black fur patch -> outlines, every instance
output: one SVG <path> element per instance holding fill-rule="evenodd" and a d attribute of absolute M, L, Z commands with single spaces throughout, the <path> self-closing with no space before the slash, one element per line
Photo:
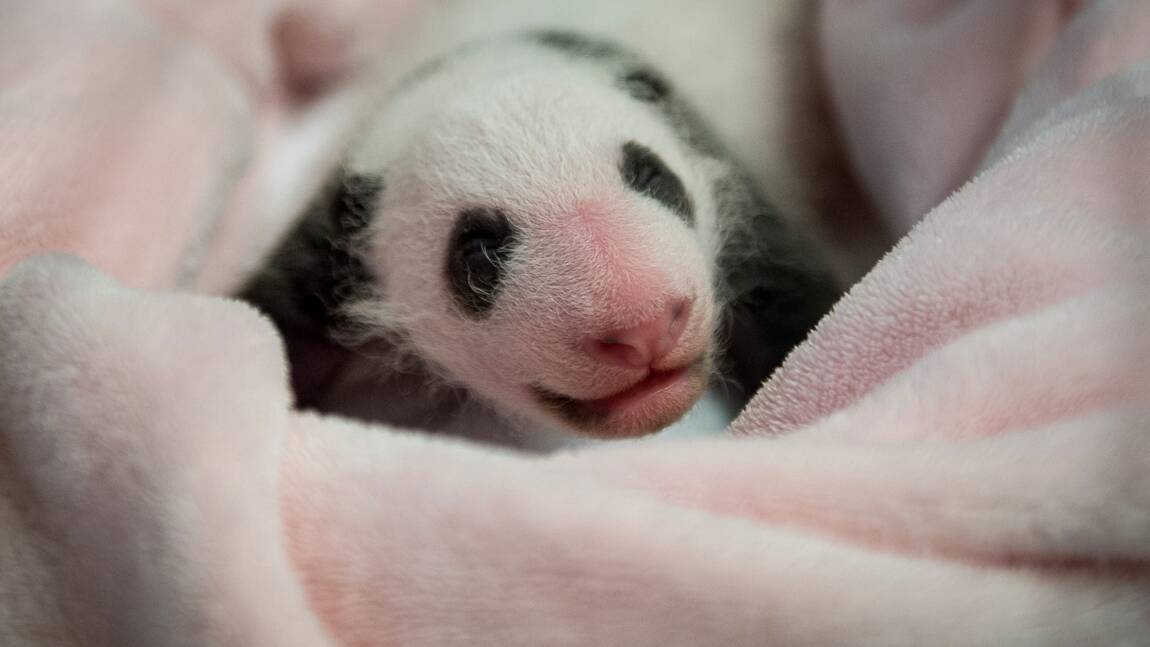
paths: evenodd
<path fill-rule="evenodd" d="M 362 263 L 357 250 L 358 238 L 371 219 L 383 192 L 382 177 L 347 173 L 342 171 L 336 174 L 272 257 L 263 271 L 252 280 L 241 295 L 272 317 L 281 327 L 325 331 L 338 328 L 342 320 L 341 307 L 373 279 Z"/>
<path fill-rule="evenodd" d="M 475 208 L 466 210 L 459 215 L 450 238 L 446 262 L 446 276 L 451 292 L 462 312 L 470 318 L 479 319 L 487 317 L 495 304 L 507 263 L 517 243 L 516 232 L 503 212 L 493 208 Z"/>
<path fill-rule="evenodd" d="M 694 214 L 693 205 L 680 178 L 669 168 L 657 154 L 638 143 L 633 141 L 623 144 L 620 171 L 624 180 L 630 188 L 661 203 L 674 212 L 689 226 L 694 225 Z"/>
<path fill-rule="evenodd" d="M 812 241 L 784 220 L 767 201 L 753 189 L 749 179 L 733 173 L 717 181 L 714 190 L 720 218 L 729 224 L 730 229 L 719 257 L 718 292 L 724 303 L 726 347 L 723 370 L 740 386 L 742 400 L 750 398 L 781 363 L 792 348 L 802 342 L 822 317 L 840 297 L 841 291 L 825 260 Z"/>

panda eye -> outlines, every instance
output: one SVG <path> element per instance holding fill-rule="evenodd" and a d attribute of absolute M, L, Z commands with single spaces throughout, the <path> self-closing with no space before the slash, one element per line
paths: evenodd
<path fill-rule="evenodd" d="M 509 258 L 515 243 L 514 230 L 501 210 L 488 208 L 476 208 L 463 211 L 458 217 L 452 233 L 449 247 L 446 270 L 448 285 L 457 304 L 467 316 L 477 319 L 486 317 L 494 305 L 505 271 L 506 262 Z"/>
<path fill-rule="evenodd" d="M 477 270 L 481 264 L 489 264 L 489 260 L 493 252 L 491 251 L 499 246 L 498 238 L 484 233 L 475 236 L 465 238 L 461 241 L 459 253 L 468 269 Z"/>
<path fill-rule="evenodd" d="M 630 188 L 659 202 L 677 214 L 688 226 L 692 226 L 694 218 L 693 206 L 682 182 L 676 174 L 668 168 L 661 158 L 648 148 L 632 141 L 623 145 L 623 157 L 620 169 L 624 181 Z"/>

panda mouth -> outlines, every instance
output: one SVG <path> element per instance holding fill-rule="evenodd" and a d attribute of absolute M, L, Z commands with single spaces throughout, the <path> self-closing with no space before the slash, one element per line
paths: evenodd
<path fill-rule="evenodd" d="M 687 383 L 697 383 L 705 372 L 706 359 L 702 357 L 686 365 L 673 369 L 651 371 L 639 381 L 611 395 L 594 399 L 579 399 L 554 392 L 537 385 L 531 387 L 534 396 L 542 404 L 582 430 L 593 435 L 636 435 L 653 432 L 669 424 L 682 415 L 697 398 L 699 389 Z M 651 403 L 654 411 L 642 416 L 651 420 L 642 423 L 620 421 L 612 430 L 605 429 L 616 415 L 634 409 L 642 409 L 645 403 Z"/>

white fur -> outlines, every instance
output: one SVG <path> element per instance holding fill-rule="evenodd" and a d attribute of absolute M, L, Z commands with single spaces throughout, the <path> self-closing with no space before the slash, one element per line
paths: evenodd
<path fill-rule="evenodd" d="M 682 341 L 667 361 L 670 366 L 710 352 L 717 312 L 712 286 L 718 240 L 711 186 L 714 163 L 691 150 L 649 106 L 624 93 L 611 72 L 534 44 L 507 41 L 448 62 L 446 68 L 391 101 L 357 145 L 349 165 L 353 173 L 383 174 L 387 185 L 369 236 L 369 265 L 384 286 L 381 293 L 355 309 L 370 322 L 399 330 L 418 354 L 444 369 L 448 376 L 509 410 L 552 424 L 557 420 L 533 399 L 525 387 L 534 384 L 579 399 L 604 398 L 641 379 L 643 371 L 606 365 L 587 355 L 578 344 L 584 336 L 638 324 L 654 315 L 669 296 L 694 297 L 696 304 Z M 491 317 L 477 321 L 460 314 L 444 279 L 450 233 L 461 210 L 489 205 L 505 210 L 521 233 Z M 628 188 L 620 176 L 621 145 L 633 139 L 657 152 L 681 179 L 695 204 L 695 226 L 691 229 L 663 205 Z"/>

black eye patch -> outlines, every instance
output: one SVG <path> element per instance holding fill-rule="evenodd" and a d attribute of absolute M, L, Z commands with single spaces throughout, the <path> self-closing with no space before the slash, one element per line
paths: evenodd
<path fill-rule="evenodd" d="M 457 304 L 464 314 L 474 319 L 485 318 L 493 307 L 503 278 L 506 262 L 510 257 L 516 242 L 515 232 L 502 210 L 490 208 L 473 208 L 461 212 L 452 231 L 447 255 L 446 276 L 449 288 Z"/>
<path fill-rule="evenodd" d="M 623 156 L 620 168 L 621 174 L 627 185 L 634 190 L 658 201 L 676 213 L 689 226 L 693 226 L 694 222 L 693 206 L 682 182 L 676 174 L 668 168 L 659 156 L 649 149 L 632 141 L 625 144 L 622 149 Z"/>

